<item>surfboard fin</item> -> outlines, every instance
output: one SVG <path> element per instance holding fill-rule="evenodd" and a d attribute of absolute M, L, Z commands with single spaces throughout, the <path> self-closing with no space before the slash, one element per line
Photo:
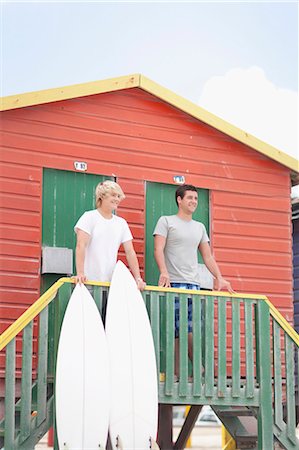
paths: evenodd
<path fill-rule="evenodd" d="M 121 440 L 119 434 L 116 438 L 116 446 L 119 450 L 123 450 L 123 448 L 124 448 Z"/>
<path fill-rule="evenodd" d="M 150 449 L 156 450 L 160 450 L 160 449 L 156 441 L 156 440 L 151 437 L 150 436 L 149 442 L 150 440 Z"/>

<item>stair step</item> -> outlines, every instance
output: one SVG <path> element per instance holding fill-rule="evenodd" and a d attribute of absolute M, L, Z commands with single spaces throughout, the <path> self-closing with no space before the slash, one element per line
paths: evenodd
<path fill-rule="evenodd" d="M 235 440 L 240 441 L 242 442 L 240 443 L 248 443 L 253 442 L 258 440 L 258 436 L 257 435 L 242 433 L 242 432 L 240 433 L 236 432 L 235 436 Z"/>
<path fill-rule="evenodd" d="M 254 415 L 253 411 L 245 407 L 243 408 L 236 407 L 238 408 L 228 408 L 224 410 L 220 409 L 217 408 L 217 410 L 221 416 L 231 417 L 238 416 L 254 416 Z"/>
<path fill-rule="evenodd" d="M 247 442 L 249 443 L 238 444 L 238 445 L 237 449 L 240 450 L 244 449 L 245 450 L 258 450 L 258 448 L 256 444 L 256 443 L 251 442 L 253 443 Z"/>

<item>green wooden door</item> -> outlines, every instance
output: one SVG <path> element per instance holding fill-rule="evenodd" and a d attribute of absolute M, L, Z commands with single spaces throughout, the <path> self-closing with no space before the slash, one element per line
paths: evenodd
<path fill-rule="evenodd" d="M 86 211 L 95 208 L 95 188 L 99 182 L 113 178 L 100 175 L 88 174 L 80 172 L 75 172 L 50 169 L 44 169 L 43 178 L 43 201 L 42 224 L 42 245 L 52 247 L 63 247 L 75 250 L 76 238 L 73 228 L 79 217 Z M 42 291 L 46 291 L 57 279 L 70 274 L 44 274 L 42 277 Z"/>
<path fill-rule="evenodd" d="M 148 285 L 157 285 L 159 276 L 158 269 L 154 257 L 154 242 L 152 233 L 160 216 L 176 214 L 177 210 L 177 207 L 175 199 L 175 192 L 178 187 L 177 185 L 173 185 L 147 182 L 146 185 L 146 260 L 146 281 Z M 209 190 L 198 188 L 198 206 L 193 216 L 194 219 L 203 223 L 206 227 L 208 233 L 209 235 Z M 198 258 L 199 262 L 202 262 L 200 253 L 198 253 Z"/>
<path fill-rule="evenodd" d="M 70 249 L 75 250 L 76 238 L 74 231 L 74 226 L 80 216 L 86 211 L 95 208 L 95 188 L 99 182 L 113 178 L 96 175 L 77 172 L 64 171 L 52 169 L 44 169 L 43 178 L 43 199 L 42 222 L 42 245 L 52 247 L 64 247 Z M 49 328 L 48 371 L 48 375 L 54 377 L 55 367 L 55 357 L 60 329 L 58 325 L 61 321 L 59 304 L 52 302 L 49 307 Z M 45 292 L 51 285 L 61 277 L 70 275 L 71 274 L 44 273 L 41 278 L 41 292 Z M 75 267 L 75 256 L 73 260 Z"/>

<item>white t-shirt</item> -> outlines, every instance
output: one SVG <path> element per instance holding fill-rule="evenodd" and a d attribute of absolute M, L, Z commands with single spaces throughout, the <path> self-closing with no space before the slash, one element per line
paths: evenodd
<path fill-rule="evenodd" d="M 125 242 L 133 239 L 132 235 L 126 220 L 120 217 L 113 215 L 111 219 L 106 219 L 96 210 L 92 210 L 84 213 L 79 219 L 74 228 L 75 232 L 79 229 L 87 233 L 91 236 L 89 243 L 86 249 L 84 268 L 84 272 L 88 280 L 107 282 L 111 281 L 113 271 L 117 260 L 117 256 L 120 245 Z"/>

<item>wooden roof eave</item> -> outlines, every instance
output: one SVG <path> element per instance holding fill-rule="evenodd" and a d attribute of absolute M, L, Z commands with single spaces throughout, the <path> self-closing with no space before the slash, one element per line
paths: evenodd
<path fill-rule="evenodd" d="M 218 117 L 190 101 L 159 85 L 142 75 L 141 74 L 140 86 L 142 89 L 156 96 L 175 107 L 176 107 L 197 119 L 218 130 L 268 157 L 285 166 L 291 170 L 291 177 L 294 185 L 299 183 L 299 161 L 293 157 L 266 143 L 241 129 Z"/>

